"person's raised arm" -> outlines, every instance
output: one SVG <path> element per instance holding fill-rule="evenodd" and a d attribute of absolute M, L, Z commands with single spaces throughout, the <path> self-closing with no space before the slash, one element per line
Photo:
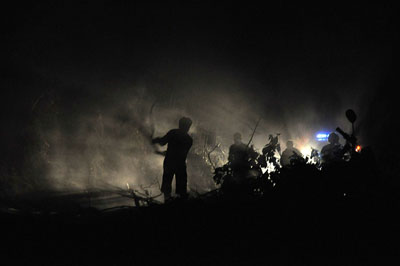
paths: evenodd
<path fill-rule="evenodd" d="M 163 146 L 167 144 L 169 141 L 171 135 L 171 131 L 169 131 L 165 136 L 161 137 L 159 137 L 152 139 L 152 143 L 154 144 L 157 143 Z"/>

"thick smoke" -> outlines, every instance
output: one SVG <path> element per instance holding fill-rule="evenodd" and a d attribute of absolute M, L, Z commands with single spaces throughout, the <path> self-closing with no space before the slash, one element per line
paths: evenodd
<path fill-rule="evenodd" d="M 180 116 L 190 116 L 194 122 L 191 132 L 195 141 L 188 160 L 190 189 L 204 192 L 213 188 L 211 177 L 212 168 L 207 160 L 207 153 L 217 144 L 221 144 L 211 155 L 214 164 L 220 165 L 226 162 L 226 154 L 235 132 L 241 132 L 245 143 L 250 139 L 257 121 L 262 118 L 252 142 L 259 152 L 268 141 L 268 135 L 280 133 L 281 146 L 284 150 L 287 139 L 293 140 L 296 147 L 308 155 L 310 147 L 319 148 L 324 144 L 314 141 L 317 131 L 334 131 L 337 126 L 348 132 L 352 129 L 344 114 L 348 108 L 354 109 L 358 115 L 355 129 L 362 145 L 376 144 L 380 135 L 379 128 L 391 129 L 391 118 L 385 118 L 387 104 L 395 102 L 388 92 L 395 79 L 383 86 L 384 72 L 389 72 L 395 29 L 392 22 L 394 15 L 391 6 L 378 9 L 374 6 L 322 9 L 306 8 L 302 5 L 288 9 L 280 5 L 272 6 L 267 10 L 241 5 L 231 11 L 223 4 L 210 6 L 201 4 L 190 7 L 142 5 L 121 6 L 108 4 L 50 5 L 39 3 L 23 8 L 16 6 L 11 13 L 13 19 L 6 19 L 5 42 L 7 46 L 1 82 L 3 99 L 1 140 L 4 151 L 1 155 L 0 170 L 2 191 L 17 192 L 45 189 L 84 189 L 109 187 L 152 186 L 156 194 L 157 182 L 161 181 L 163 157 L 154 152 L 166 148 L 150 145 L 150 136 L 154 124 L 155 136 L 160 136 L 176 126 Z M 149 111 L 154 104 L 152 116 Z"/>
<path fill-rule="evenodd" d="M 161 180 L 163 157 L 155 152 L 167 148 L 151 145 L 151 135 L 154 128 L 154 136 L 161 136 L 167 133 L 169 129 L 176 128 L 180 117 L 189 116 L 194 122 L 190 131 L 195 141 L 188 158 L 189 190 L 203 192 L 215 188 L 212 178 L 212 168 L 208 159 L 207 153 L 220 143 L 218 148 L 211 154 L 212 163 L 217 166 L 226 163 L 228 150 L 233 141 L 232 137 L 235 132 L 241 132 L 245 144 L 249 141 L 257 121 L 261 119 L 252 143 L 258 152 L 268 142 L 268 135 L 280 133 L 281 146 L 284 150 L 287 139 L 293 140 L 296 146 L 306 155 L 311 151 L 311 147 L 320 148 L 322 144 L 315 141 L 315 135 L 319 130 L 332 131 L 338 126 L 349 132 L 350 126 L 344 115 L 346 108 L 354 108 L 358 112 L 361 126 L 364 119 L 360 101 L 369 95 L 371 89 L 366 90 L 362 96 L 358 90 L 348 91 L 344 98 L 343 92 L 332 89 L 330 94 L 321 94 L 317 89 L 313 90 L 289 82 L 272 86 L 267 84 L 257 83 L 238 73 L 217 72 L 209 73 L 201 70 L 188 72 L 182 71 L 182 76 L 157 79 L 152 76 L 142 79 L 123 81 L 114 80 L 104 84 L 94 81 L 76 85 L 66 82 L 56 82 L 56 87 L 48 89 L 33 100 L 31 108 L 33 113 L 31 126 L 36 138 L 31 141 L 37 143 L 32 147 L 31 160 L 26 169 L 43 169 L 41 178 L 47 182 L 35 184 L 34 188 L 57 190 L 79 190 L 121 188 L 131 187 L 139 189 L 147 188 L 152 195 L 158 194 Z M 36 183 L 33 175 L 27 182 Z"/>
<path fill-rule="evenodd" d="M 20 192 L 34 190 L 77 190 L 125 188 L 129 186 L 141 190 L 141 186 L 150 187 L 149 192 L 155 195 L 159 193 L 159 185 L 161 181 L 163 157 L 155 152 L 167 148 L 151 145 L 150 139 L 153 128 L 155 136 L 163 136 L 169 129 L 176 128 L 180 117 L 187 116 L 192 117 L 193 125 L 190 132 L 195 140 L 188 158 L 189 190 L 203 192 L 215 188 L 212 178 L 212 170 L 207 153 L 220 144 L 211 155 L 212 163 L 217 166 L 226 163 L 228 150 L 233 141 L 233 133 L 240 132 L 245 143 L 249 141 L 257 121 L 261 119 L 252 142 L 256 150 L 260 151 L 267 142 L 269 134 L 280 134 L 281 148 L 285 148 L 286 140 L 293 140 L 295 145 L 306 155 L 311 152 L 311 147 L 320 149 L 323 144 L 315 141 L 315 134 L 319 131 L 333 131 L 338 126 L 350 133 L 351 126 L 344 116 L 345 110 L 352 107 L 360 117 L 356 123 L 356 132 L 360 137 L 360 144 L 369 144 L 367 139 L 369 105 L 377 85 L 364 77 L 352 77 L 343 85 L 328 82 L 324 90 L 310 80 L 297 83 L 289 77 L 281 76 L 282 83 L 273 83 L 253 77 L 234 69 L 208 71 L 208 67 L 185 69 L 163 66 L 149 73 L 137 74 L 130 77 L 108 73 L 108 68 L 98 77 L 89 73 L 85 76 L 77 73 L 58 75 L 50 71 L 34 73 L 45 81 L 53 80 L 52 84 L 40 87 L 43 82 L 36 82 L 37 88 L 28 101 L 25 120 L 26 142 L 16 156 L 24 155 L 24 163 L 13 168 L 23 171 L 4 171 L 2 180 L 8 186 L 6 190 Z"/>

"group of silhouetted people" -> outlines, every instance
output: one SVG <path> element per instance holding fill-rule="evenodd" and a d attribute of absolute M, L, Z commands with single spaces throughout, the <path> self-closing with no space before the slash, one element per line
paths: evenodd
<path fill-rule="evenodd" d="M 169 201 L 171 197 L 173 176 L 176 176 L 176 193 L 179 198 L 187 199 L 187 182 L 186 159 L 189 151 L 193 143 L 193 139 L 188 133 L 193 121 L 186 117 L 182 117 L 179 121 L 179 128 L 170 130 L 165 136 L 152 139 L 153 144 L 168 145 L 163 165 L 163 173 L 161 190 L 164 195 L 165 201 Z M 228 163 L 231 170 L 233 180 L 243 180 L 246 176 L 251 167 L 249 161 L 249 155 L 250 147 L 242 142 L 242 138 L 240 133 L 235 133 L 233 137 L 234 142 L 229 149 Z M 328 140 L 329 143 L 322 148 L 321 153 L 321 160 L 323 165 L 331 165 L 341 161 L 343 158 L 344 151 L 339 142 L 339 136 L 335 133 L 330 133 Z M 280 155 L 280 163 L 283 168 L 290 168 L 296 160 L 303 160 L 303 155 L 294 145 L 293 141 L 289 140 L 286 144 L 286 149 Z"/>

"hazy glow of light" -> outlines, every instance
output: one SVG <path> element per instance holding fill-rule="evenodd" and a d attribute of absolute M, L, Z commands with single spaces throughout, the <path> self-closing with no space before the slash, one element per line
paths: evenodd
<path fill-rule="evenodd" d="M 357 145 L 355 150 L 356 152 L 360 152 L 362 148 L 360 145 Z"/>
<path fill-rule="evenodd" d="M 311 155 L 311 146 L 307 145 L 305 145 L 301 147 L 300 150 L 300 151 L 304 157 L 308 156 L 309 158 Z"/>

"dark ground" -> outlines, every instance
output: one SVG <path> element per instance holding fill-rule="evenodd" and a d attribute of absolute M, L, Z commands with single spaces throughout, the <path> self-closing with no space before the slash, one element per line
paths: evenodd
<path fill-rule="evenodd" d="M 182 201 L 178 200 L 168 204 L 137 208 L 132 207 L 100 212 L 93 208 L 83 208 L 73 204 L 73 197 L 59 201 L 49 198 L 47 206 L 53 202 L 52 209 L 40 213 L 10 211 L 1 213 L 1 236 L 5 245 L 2 249 L 4 265 L 24 264 L 29 265 L 225 265 L 396 265 L 399 255 L 397 214 L 399 198 L 387 190 L 370 198 L 362 197 L 316 198 L 305 196 L 301 197 L 297 196 L 288 197 L 273 193 L 263 198 L 230 201 L 215 195 Z"/>

